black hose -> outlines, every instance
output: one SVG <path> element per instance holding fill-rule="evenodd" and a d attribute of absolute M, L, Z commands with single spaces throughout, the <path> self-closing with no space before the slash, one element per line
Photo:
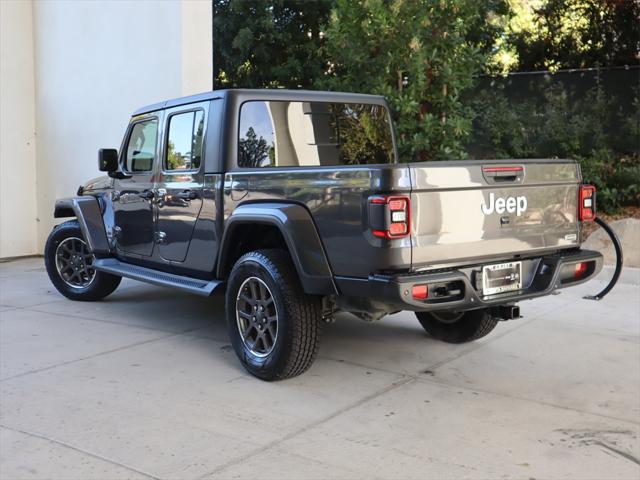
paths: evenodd
<path fill-rule="evenodd" d="M 596 295 L 583 297 L 583 298 L 593 300 L 600 300 L 610 292 L 616 284 L 622 271 L 623 261 L 623 254 L 620 241 L 617 235 L 609 225 L 599 218 L 595 218 L 595 222 L 603 228 L 610 238 L 614 246 L 616 257 L 616 264 L 614 273 L 612 278 L 604 289 Z"/>

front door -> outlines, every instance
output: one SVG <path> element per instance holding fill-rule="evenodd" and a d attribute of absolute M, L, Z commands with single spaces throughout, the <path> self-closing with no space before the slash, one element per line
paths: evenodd
<path fill-rule="evenodd" d="M 167 261 L 181 262 L 185 260 L 196 222 L 203 204 L 203 141 L 205 134 L 207 104 L 195 104 L 166 111 L 165 141 L 161 172 L 158 179 L 156 190 L 157 219 L 156 234 L 160 256 Z"/>
<path fill-rule="evenodd" d="M 118 251 L 124 254 L 132 254 L 144 256 L 150 256 L 153 250 L 154 242 L 154 165 L 159 152 L 158 145 L 158 137 L 159 117 L 154 115 L 150 115 L 135 121 L 130 125 L 127 138 L 121 156 L 122 170 L 130 177 L 116 180 L 115 184 L 113 201 L 114 215 L 114 233 Z"/>

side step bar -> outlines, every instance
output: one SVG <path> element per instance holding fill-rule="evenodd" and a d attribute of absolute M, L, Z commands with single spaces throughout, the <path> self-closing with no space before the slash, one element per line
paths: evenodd
<path fill-rule="evenodd" d="M 203 280 L 167 273 L 148 268 L 122 262 L 113 258 L 96 259 L 93 265 L 96 270 L 160 286 L 175 288 L 195 294 L 203 296 L 208 296 L 212 295 L 215 289 L 223 283 L 221 280 Z"/>

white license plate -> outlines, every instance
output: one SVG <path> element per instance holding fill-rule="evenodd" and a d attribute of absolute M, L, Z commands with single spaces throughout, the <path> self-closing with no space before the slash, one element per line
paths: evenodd
<path fill-rule="evenodd" d="M 492 295 L 522 289 L 522 262 L 509 262 L 507 263 L 483 266 L 482 271 L 482 289 L 483 295 Z"/>

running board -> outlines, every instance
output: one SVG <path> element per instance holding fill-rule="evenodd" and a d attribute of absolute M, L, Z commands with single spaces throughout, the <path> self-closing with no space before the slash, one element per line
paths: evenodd
<path fill-rule="evenodd" d="M 122 262 L 113 258 L 96 259 L 93 265 L 96 270 L 160 286 L 175 288 L 195 294 L 203 296 L 210 296 L 218 286 L 224 282 L 217 280 L 204 280 L 172 274 L 156 270 Z"/>

